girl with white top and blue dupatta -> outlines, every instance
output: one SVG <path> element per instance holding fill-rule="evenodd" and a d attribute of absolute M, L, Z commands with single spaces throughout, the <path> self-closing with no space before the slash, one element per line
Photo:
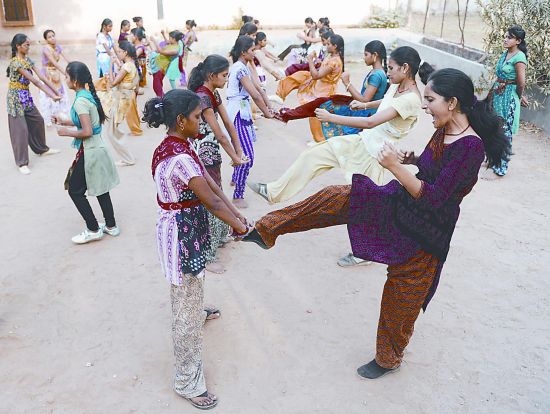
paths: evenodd
<path fill-rule="evenodd" d="M 100 31 L 96 37 L 96 56 L 98 76 L 100 78 L 109 74 L 115 61 L 119 63 L 114 50 L 114 42 L 110 34 L 113 25 L 112 20 L 107 18 L 102 21 Z"/>
<path fill-rule="evenodd" d="M 116 224 L 114 213 L 109 191 L 119 183 L 119 178 L 112 158 L 101 135 L 102 125 L 106 118 L 104 111 L 95 89 L 89 69 L 85 64 L 76 61 L 69 63 L 66 69 L 68 87 L 76 91 L 76 97 L 71 109 L 71 120 L 66 120 L 56 117 L 52 118 L 55 124 L 66 126 L 75 126 L 77 129 L 62 127 L 57 130 L 59 136 L 74 137 L 73 146 L 79 149 L 65 180 L 65 187 L 86 224 L 86 229 L 81 233 L 73 237 L 72 241 L 77 244 L 82 244 L 101 239 L 105 233 L 114 236 L 118 236 L 120 231 Z M 86 192 L 91 196 L 97 197 L 106 223 L 98 223 L 86 196 Z"/>

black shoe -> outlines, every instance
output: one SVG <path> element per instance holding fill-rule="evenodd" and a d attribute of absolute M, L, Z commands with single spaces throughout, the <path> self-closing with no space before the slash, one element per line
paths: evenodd
<path fill-rule="evenodd" d="M 260 235 L 255 228 L 249 234 L 244 237 L 243 237 L 241 241 L 246 242 L 251 242 L 255 243 L 259 246 L 264 249 L 269 249 L 269 248 L 263 240 Z"/>
<path fill-rule="evenodd" d="M 364 378 L 371 379 L 376 379 L 381 377 L 389 373 L 397 371 L 399 367 L 391 369 L 386 368 L 382 367 L 373 359 L 372 361 L 367 364 L 360 367 L 357 370 L 358 375 Z"/>

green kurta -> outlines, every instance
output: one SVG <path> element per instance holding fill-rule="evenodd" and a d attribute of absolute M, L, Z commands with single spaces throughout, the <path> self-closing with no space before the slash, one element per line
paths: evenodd
<path fill-rule="evenodd" d="M 493 86 L 493 107 L 496 113 L 505 120 L 511 130 L 511 134 L 516 134 L 519 128 L 520 114 L 520 100 L 516 90 L 517 86 L 515 83 L 504 84 L 497 81 Z M 523 52 L 519 51 L 507 61 L 508 52 L 504 52 L 501 56 L 496 67 L 496 74 L 498 78 L 503 81 L 513 82 L 517 81 L 516 64 L 521 63 L 527 65 L 527 58 Z"/>
<path fill-rule="evenodd" d="M 103 139 L 99 133 L 83 140 L 84 152 L 84 165 L 86 178 L 87 190 L 89 196 L 98 196 L 106 193 L 119 184 L 119 177 L 113 160 Z M 86 98 L 78 96 L 72 106 L 78 115 L 86 114 L 91 117 L 92 127 L 95 131 L 100 126 L 99 115 L 96 106 Z"/>

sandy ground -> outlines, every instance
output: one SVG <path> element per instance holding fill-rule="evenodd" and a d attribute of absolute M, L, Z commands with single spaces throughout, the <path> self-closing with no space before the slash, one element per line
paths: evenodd
<path fill-rule="evenodd" d="M 217 413 L 330 414 L 357 413 L 550 413 L 549 235 L 550 196 L 548 192 L 550 145 L 549 139 L 523 131 L 515 138 L 512 168 L 505 180 L 481 181 L 463 203 L 461 215 L 439 289 L 426 314 L 420 316 L 400 372 L 375 381 L 361 380 L 354 371 L 373 357 L 380 299 L 385 277 L 384 265 L 342 269 L 335 260 L 350 250 L 344 226 L 285 237 L 268 253 L 253 245 L 233 243 L 219 252 L 228 269 L 225 274 L 207 276 L 206 300 L 222 308 L 222 318 L 205 326 L 204 357 L 208 387 L 221 398 Z M 69 239 L 85 227 L 62 184 L 74 154 L 69 139 L 58 137 L 53 129 L 48 130 L 48 144 L 63 150 L 59 155 L 43 158 L 31 156 L 31 176 L 22 176 L 14 166 L 2 99 L 0 154 L 1 269 L 0 276 L 0 413 L 186 413 L 197 412 L 171 390 L 173 363 L 171 341 L 169 287 L 159 268 L 155 242 L 156 201 L 149 165 L 152 152 L 163 136 L 162 130 L 146 130 L 144 136 L 127 138 L 138 165 L 120 169 L 121 184 L 111 193 L 122 236 L 76 247 Z M 295 159 L 310 138 L 306 120 L 287 125 L 260 119 L 252 179 L 273 180 Z M 426 115 L 402 146 L 421 150 L 433 131 Z M 329 184 L 343 183 L 343 173 L 335 170 L 315 180 L 294 202 Z M 274 208 L 248 193 L 250 207 L 245 214 L 254 220 Z M 352 78 L 357 85 L 364 74 L 364 67 L 355 65 Z M 75 56 L 93 66 L 92 52 Z M 231 175 L 227 161 L 223 170 L 225 184 Z M 6 81 L 0 82 L 1 95 L 5 97 Z"/>

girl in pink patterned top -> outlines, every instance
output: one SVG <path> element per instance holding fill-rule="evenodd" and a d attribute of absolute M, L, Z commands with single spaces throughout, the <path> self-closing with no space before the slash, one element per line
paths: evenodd
<path fill-rule="evenodd" d="M 177 89 L 169 91 L 163 98 L 153 98 L 146 103 L 143 119 L 152 127 L 167 126 L 167 136 L 155 150 L 152 163 L 152 172 L 157 190 L 157 201 L 159 205 L 157 228 L 157 242 L 160 261 L 166 278 L 170 281 L 173 323 L 172 329 L 175 355 L 176 359 L 174 390 L 197 408 L 206 409 L 215 407 L 218 399 L 206 389 L 201 356 L 202 346 L 202 326 L 211 313 L 219 315 L 219 311 L 211 312 L 203 308 L 205 258 L 204 253 L 209 248 L 210 238 L 207 210 L 233 228 L 233 235 L 245 235 L 252 229 L 246 219 L 239 213 L 206 171 L 199 158 L 192 148 L 192 138 L 198 135 L 201 111 L 199 95 L 187 90 Z"/>

